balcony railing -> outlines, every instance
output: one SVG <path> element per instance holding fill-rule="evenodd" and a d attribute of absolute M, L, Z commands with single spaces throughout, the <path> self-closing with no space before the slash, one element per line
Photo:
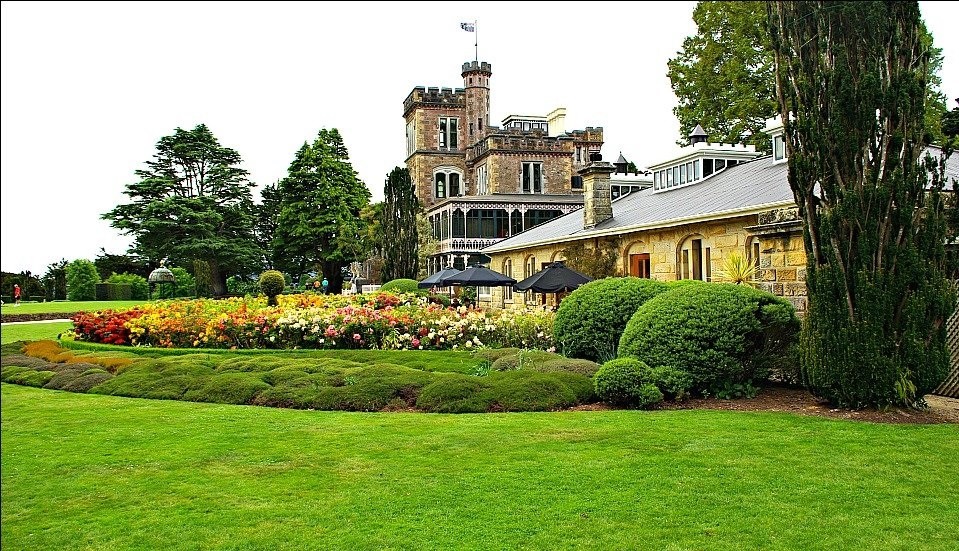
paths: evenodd
<path fill-rule="evenodd" d="M 439 242 L 437 252 L 442 253 L 454 251 L 464 251 L 477 252 L 504 239 L 502 238 L 454 238 L 445 240 Z"/>

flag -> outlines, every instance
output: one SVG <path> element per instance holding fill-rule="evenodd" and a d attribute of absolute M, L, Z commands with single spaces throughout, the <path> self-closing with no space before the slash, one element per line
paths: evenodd
<path fill-rule="evenodd" d="M 461 28 L 466 31 L 469 32 L 475 32 L 475 27 L 474 23 L 470 23 L 464 22 L 462 23 L 461 24 Z"/>

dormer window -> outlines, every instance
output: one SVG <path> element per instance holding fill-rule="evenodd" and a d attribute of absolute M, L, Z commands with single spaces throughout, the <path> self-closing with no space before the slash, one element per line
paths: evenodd
<path fill-rule="evenodd" d="M 773 137 L 773 158 L 774 162 L 777 162 L 785 160 L 785 150 L 784 137 L 781 133 Z"/>

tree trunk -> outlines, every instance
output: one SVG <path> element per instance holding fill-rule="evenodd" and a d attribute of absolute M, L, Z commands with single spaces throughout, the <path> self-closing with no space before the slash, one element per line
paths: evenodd
<path fill-rule="evenodd" d="M 321 261 L 322 271 L 322 276 L 326 278 L 329 284 L 328 289 L 328 294 L 341 294 L 343 287 L 343 281 L 342 268 L 344 264 L 338 261 Z"/>
<path fill-rule="evenodd" d="M 218 262 L 215 260 L 209 260 L 210 274 L 210 278 L 214 297 L 221 297 L 227 295 L 226 274 L 221 271 Z"/>

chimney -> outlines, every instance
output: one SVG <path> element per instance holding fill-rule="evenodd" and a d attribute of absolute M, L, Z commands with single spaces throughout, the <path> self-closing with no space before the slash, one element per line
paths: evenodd
<path fill-rule="evenodd" d="M 584 202 L 584 229 L 591 229 L 603 222 L 613 217 L 611 202 L 610 181 L 610 174 L 616 170 L 612 164 L 602 161 L 602 156 L 598 153 L 592 153 L 590 157 L 590 163 L 578 172 L 583 178 Z"/>
<path fill-rule="evenodd" d="M 558 107 L 547 115 L 547 119 L 549 136 L 555 137 L 563 135 L 565 132 L 565 123 L 566 109 L 563 107 Z"/>

